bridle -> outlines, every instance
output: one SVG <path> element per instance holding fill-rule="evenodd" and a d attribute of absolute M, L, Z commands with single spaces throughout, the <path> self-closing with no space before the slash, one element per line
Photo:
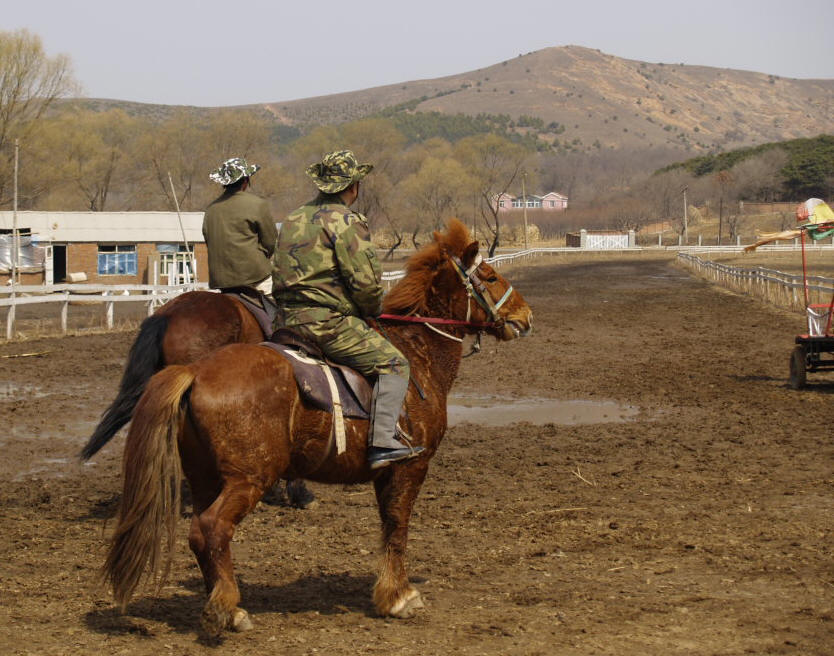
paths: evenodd
<path fill-rule="evenodd" d="M 511 284 L 499 301 L 495 302 L 490 295 L 485 284 L 477 274 L 477 269 L 483 261 L 482 255 L 477 254 L 471 266 L 467 269 L 457 256 L 450 256 L 450 260 L 467 293 L 467 305 L 466 320 L 426 317 L 422 317 L 418 315 L 401 315 L 383 314 L 379 315 L 378 319 L 411 323 L 421 323 L 431 330 L 453 341 L 462 342 L 463 338 L 451 334 L 437 327 L 439 325 L 467 327 L 477 329 L 476 338 L 471 350 L 464 358 L 481 351 L 480 341 L 485 329 L 498 327 L 504 325 L 504 319 L 500 316 L 498 311 L 506 302 L 514 291 Z M 471 307 L 473 299 L 485 310 L 490 320 L 486 322 L 476 322 L 471 320 Z"/>
<path fill-rule="evenodd" d="M 472 265 L 466 270 L 458 257 L 454 255 L 450 258 L 466 289 L 468 297 L 467 304 L 467 322 L 471 316 L 471 303 L 472 297 L 484 309 L 491 320 L 490 328 L 501 325 L 505 322 L 500 316 L 498 311 L 510 297 L 513 291 L 511 284 L 498 302 L 494 302 L 488 293 L 486 286 L 477 274 L 477 269 L 483 261 L 481 254 L 477 254 Z"/>

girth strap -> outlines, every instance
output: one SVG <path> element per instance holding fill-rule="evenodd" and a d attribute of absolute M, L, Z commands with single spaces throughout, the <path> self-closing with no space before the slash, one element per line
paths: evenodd
<path fill-rule="evenodd" d="M 336 442 L 337 452 L 340 455 L 346 451 L 346 435 L 342 404 L 337 384 L 330 366 L 323 362 L 304 356 L 300 352 L 288 349 L 285 353 L 304 363 L 313 364 L 320 367 L 324 374 L 330 390 L 333 408 L 333 425 L 335 438 Z"/>

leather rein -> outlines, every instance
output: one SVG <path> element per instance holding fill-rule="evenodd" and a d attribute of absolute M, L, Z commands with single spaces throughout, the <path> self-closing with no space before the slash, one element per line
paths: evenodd
<path fill-rule="evenodd" d="M 497 312 L 509 298 L 514 290 L 511 284 L 498 302 L 494 302 L 487 290 L 486 286 L 477 274 L 477 269 L 483 261 L 479 253 L 470 268 L 465 268 L 457 256 L 450 257 L 456 271 L 467 292 L 467 315 L 465 320 L 431 317 L 422 317 L 418 315 L 406 315 L 380 314 L 377 318 L 383 320 L 423 324 L 429 329 L 453 341 L 462 342 L 462 338 L 450 334 L 434 326 L 440 325 L 468 327 L 477 328 L 477 335 L 470 352 L 462 357 L 467 357 L 481 351 L 480 341 L 485 329 L 492 328 L 502 325 L 504 321 Z M 471 303 L 473 298 L 485 311 L 491 320 L 487 322 L 479 322 L 471 321 Z"/>

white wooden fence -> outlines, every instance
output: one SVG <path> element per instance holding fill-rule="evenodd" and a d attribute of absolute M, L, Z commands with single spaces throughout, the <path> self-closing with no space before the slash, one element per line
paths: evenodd
<path fill-rule="evenodd" d="M 704 259 L 692 253 L 679 252 L 677 256 L 679 262 L 702 277 L 726 288 L 744 293 L 781 307 L 804 311 L 806 305 L 803 276 L 760 267 L 748 268 L 734 267 Z M 834 279 L 817 276 L 808 276 L 809 303 L 830 303 L 834 292 Z M 831 250 L 831 246 L 819 248 Z M 779 250 L 790 250 L 790 246 Z"/>
<path fill-rule="evenodd" d="M 115 303 L 146 303 L 148 316 L 159 306 L 183 292 L 195 289 L 207 289 L 205 282 L 186 285 L 105 285 L 83 284 L 33 285 L 11 285 L 4 288 L 0 286 L 0 293 L 7 296 L 0 298 L 0 307 L 8 307 L 6 322 L 6 340 L 13 337 L 16 318 L 16 309 L 21 306 L 49 303 L 59 304 L 61 331 L 66 334 L 69 303 L 104 303 L 105 323 L 108 329 L 112 329 L 114 322 L 114 311 Z"/>

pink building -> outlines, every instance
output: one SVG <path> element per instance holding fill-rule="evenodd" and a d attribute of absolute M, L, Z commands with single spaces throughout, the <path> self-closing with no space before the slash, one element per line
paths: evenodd
<path fill-rule="evenodd" d="M 550 192 L 542 196 L 529 194 L 525 197 L 505 193 L 498 196 L 496 200 L 497 206 L 499 212 L 505 212 L 522 209 L 526 206 L 529 209 L 534 209 L 548 211 L 562 211 L 568 208 L 568 197 L 555 192 Z"/>

